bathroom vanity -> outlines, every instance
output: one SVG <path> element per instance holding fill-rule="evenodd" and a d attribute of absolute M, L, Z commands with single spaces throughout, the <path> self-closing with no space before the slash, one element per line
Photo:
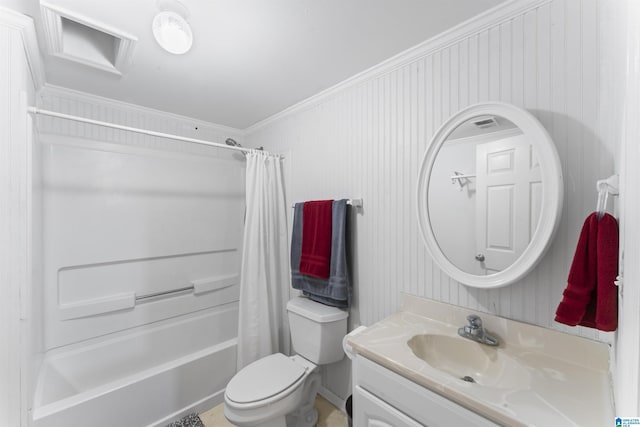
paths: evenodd
<path fill-rule="evenodd" d="M 388 426 L 401 427 L 438 426 L 498 426 L 496 424 L 483 417 L 424 387 L 411 381 L 389 369 L 364 357 L 360 357 L 355 359 L 354 372 L 355 425 L 362 426 Z"/>
<path fill-rule="evenodd" d="M 499 339 L 499 346 L 488 346 L 459 336 L 457 330 L 466 323 L 471 310 L 403 294 L 401 310 L 348 339 L 355 353 L 353 374 L 354 394 L 354 427 L 371 426 L 554 426 L 597 427 L 612 424 L 614 415 L 609 366 L 609 351 L 607 345 L 571 335 L 486 314 L 480 314 L 487 330 Z"/>

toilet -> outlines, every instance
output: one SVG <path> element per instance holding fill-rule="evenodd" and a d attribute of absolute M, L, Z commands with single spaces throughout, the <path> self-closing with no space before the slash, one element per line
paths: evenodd
<path fill-rule="evenodd" d="M 296 354 L 290 357 L 280 353 L 273 354 L 262 358 L 241 369 L 230 381 L 225 390 L 224 415 L 231 423 L 240 427 L 309 427 L 317 425 L 317 414 L 314 403 L 321 381 L 317 366 L 340 361 L 343 357 L 342 340 L 347 331 L 347 311 L 315 302 L 301 296 L 288 301 L 287 308 L 293 350 Z"/>

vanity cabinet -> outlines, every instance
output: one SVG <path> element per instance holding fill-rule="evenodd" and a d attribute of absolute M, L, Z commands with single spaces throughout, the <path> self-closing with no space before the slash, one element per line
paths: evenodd
<path fill-rule="evenodd" d="M 497 427 L 498 425 L 479 415 L 441 396 L 358 354 L 354 361 L 353 377 L 354 381 L 353 422 L 354 427 L 419 427 L 423 426 L 434 427 L 465 426 L 472 427 Z"/>
<path fill-rule="evenodd" d="M 358 426 L 377 427 L 421 427 L 422 425 L 395 408 L 394 408 L 357 385 L 354 392 L 355 406 L 355 421 L 354 425 Z"/>

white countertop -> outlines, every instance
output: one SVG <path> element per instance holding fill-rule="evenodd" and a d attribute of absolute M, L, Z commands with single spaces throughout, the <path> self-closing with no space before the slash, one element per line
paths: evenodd
<path fill-rule="evenodd" d="M 402 310 L 390 316 L 347 340 L 356 352 L 409 379 L 499 424 L 510 426 L 551 426 L 600 427 L 613 424 L 614 415 L 609 366 L 609 349 L 607 345 L 572 335 L 510 320 L 426 299 L 403 294 Z M 456 330 L 467 323 L 466 316 L 473 313 L 480 314 L 486 330 L 500 338 L 500 346 L 496 348 L 477 343 L 472 343 L 481 352 L 497 360 L 496 355 L 517 367 L 509 377 L 494 385 L 466 382 L 457 377 L 437 369 L 415 355 L 407 343 L 414 335 L 429 334 L 461 338 Z"/>

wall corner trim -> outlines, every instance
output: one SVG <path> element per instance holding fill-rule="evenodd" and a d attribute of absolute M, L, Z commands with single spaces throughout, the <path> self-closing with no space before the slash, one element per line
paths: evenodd
<path fill-rule="evenodd" d="M 471 35 L 478 33 L 491 26 L 508 20 L 549 3 L 554 0 L 511 0 L 500 4 L 476 16 L 471 18 L 440 34 L 435 36 L 341 82 L 320 92 L 244 129 L 246 136 L 250 135 L 285 117 L 312 107 L 341 92 L 364 82 L 382 76 L 452 44 Z"/>
<path fill-rule="evenodd" d="M 22 38 L 26 56 L 36 89 L 42 88 L 45 83 L 45 71 L 42 57 L 37 40 L 35 27 L 33 19 L 28 16 L 8 8 L 0 6 L 0 25 L 19 31 Z"/>

